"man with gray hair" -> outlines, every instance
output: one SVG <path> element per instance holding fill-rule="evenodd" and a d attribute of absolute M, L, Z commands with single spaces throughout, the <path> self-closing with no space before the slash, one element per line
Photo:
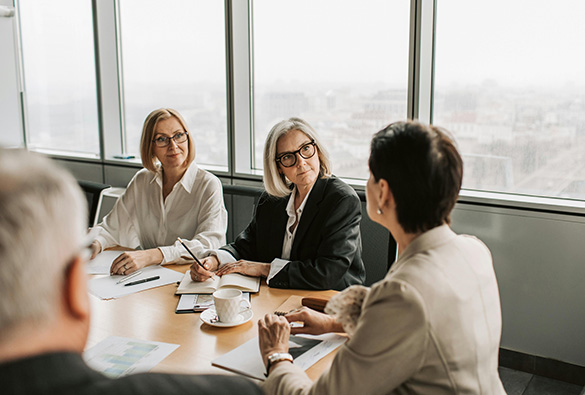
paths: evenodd
<path fill-rule="evenodd" d="M 84 265 L 88 256 L 84 247 L 86 212 L 85 200 L 73 177 L 45 158 L 18 150 L 0 150 L 0 383 L 3 394 L 191 394 L 256 394 L 261 392 L 254 383 L 239 377 L 217 376 L 196 376 L 147 373 L 111 379 L 89 368 L 82 359 L 81 355 L 87 340 L 90 318 L 90 306 Z"/>

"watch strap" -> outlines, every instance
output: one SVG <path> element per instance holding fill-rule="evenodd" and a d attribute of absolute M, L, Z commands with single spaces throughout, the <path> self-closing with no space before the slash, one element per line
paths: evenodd
<path fill-rule="evenodd" d="M 291 354 L 287 353 L 278 352 L 276 353 L 271 354 L 267 357 L 267 361 L 266 370 L 265 376 L 268 377 L 269 372 L 272 365 L 276 363 L 281 361 L 286 360 L 290 361 L 291 363 L 293 362 L 293 358 Z"/>

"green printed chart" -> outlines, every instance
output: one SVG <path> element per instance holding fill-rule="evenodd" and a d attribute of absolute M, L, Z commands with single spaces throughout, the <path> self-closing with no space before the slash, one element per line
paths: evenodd
<path fill-rule="evenodd" d="M 85 351 L 83 355 L 86 363 L 94 369 L 99 371 L 112 378 L 124 376 L 133 373 L 145 372 L 150 370 L 180 346 L 179 345 L 167 343 L 147 341 L 112 336 L 107 338 L 95 346 Z"/>

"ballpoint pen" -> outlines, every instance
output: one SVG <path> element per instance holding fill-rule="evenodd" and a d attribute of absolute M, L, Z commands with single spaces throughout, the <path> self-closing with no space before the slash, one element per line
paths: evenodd
<path fill-rule="evenodd" d="M 124 277 L 117 282 L 115 283 L 118 284 L 122 283 L 142 273 L 140 270 L 129 275 Z"/>
<path fill-rule="evenodd" d="M 143 283 L 160 279 L 160 276 L 153 276 L 155 277 L 151 277 L 139 280 L 125 284 L 123 285 L 127 286 L 130 286 L 139 284 Z"/>

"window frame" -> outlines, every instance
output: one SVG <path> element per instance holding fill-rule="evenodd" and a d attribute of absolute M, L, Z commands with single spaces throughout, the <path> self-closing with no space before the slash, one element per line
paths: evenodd
<path fill-rule="evenodd" d="M 227 168 L 202 165 L 200 166 L 235 184 L 258 183 L 262 178 L 262 171 L 254 168 L 254 134 L 253 19 L 252 14 L 253 1 L 224 0 L 225 6 L 227 125 L 228 160 Z M 105 2 L 92 0 L 97 87 L 98 121 L 100 148 L 99 159 L 94 159 L 43 151 L 53 157 L 85 163 L 99 163 L 104 169 L 107 165 L 141 169 L 140 159 L 118 159 L 113 156 L 124 152 L 124 121 L 121 52 L 119 32 L 119 0 Z M 437 0 L 410 0 L 409 64 L 407 102 L 407 118 L 429 123 L 433 120 L 435 37 Z M 568 214 L 585 215 L 585 200 L 462 189 L 459 201 L 473 204 L 515 208 Z M 24 145 L 27 146 L 26 108 L 21 101 L 19 109 L 21 113 L 21 130 L 24 136 Z M 349 179 L 345 180 L 357 189 L 363 190 L 366 180 Z M 26 95 L 25 90 L 20 87 L 22 96 Z"/>

